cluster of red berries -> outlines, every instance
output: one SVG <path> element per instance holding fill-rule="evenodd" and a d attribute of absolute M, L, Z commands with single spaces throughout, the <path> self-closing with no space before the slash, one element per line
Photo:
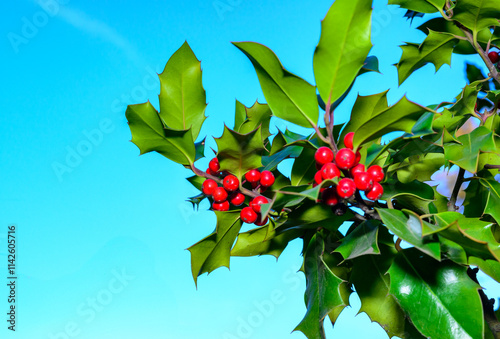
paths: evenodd
<path fill-rule="evenodd" d="M 496 51 L 492 51 L 488 53 L 488 56 L 491 62 L 494 64 L 498 63 L 500 59 L 500 56 L 498 52 Z"/>
<path fill-rule="evenodd" d="M 212 179 L 206 179 L 202 185 L 202 192 L 213 199 L 212 208 L 217 211 L 228 211 L 231 203 L 234 206 L 241 206 L 245 201 L 245 195 L 239 191 L 240 185 L 240 181 L 236 176 L 224 171 L 220 173 L 220 163 L 216 157 L 209 162 L 209 166 L 206 172 L 212 175 L 223 178 L 221 188 L 216 181 Z M 261 220 L 261 205 L 269 202 L 267 198 L 263 196 L 258 196 L 249 202 L 249 207 L 244 207 L 240 214 L 241 219 L 246 223 L 254 223 L 259 226 L 267 224 L 268 218 Z M 273 185 L 275 181 L 273 173 L 267 170 L 260 172 L 256 169 L 252 169 L 245 174 L 245 180 L 251 184 L 254 189 L 260 186 L 261 190 L 265 189 Z"/>
<path fill-rule="evenodd" d="M 384 178 L 384 174 L 383 169 L 377 165 L 370 166 L 367 170 L 364 165 L 359 163 L 361 158 L 359 151 L 354 154 L 353 147 L 353 142 L 354 132 L 349 132 L 344 139 L 344 143 L 346 147 L 339 150 L 335 156 L 332 150 L 327 147 L 320 147 L 315 154 L 315 158 L 318 170 L 315 175 L 314 180 L 314 186 L 321 184 L 323 181 L 336 178 L 341 178 L 338 184 L 321 189 L 322 194 L 321 199 L 326 205 L 333 206 L 339 203 L 339 197 L 346 199 L 351 197 L 357 192 L 355 190 L 364 191 L 367 198 L 371 200 L 378 200 L 383 193 L 383 187 L 379 184 Z"/>

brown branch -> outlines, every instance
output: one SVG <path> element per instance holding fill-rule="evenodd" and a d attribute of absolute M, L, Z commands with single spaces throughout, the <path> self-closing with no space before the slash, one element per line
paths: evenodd
<path fill-rule="evenodd" d="M 497 81 L 496 82 L 500 84 L 500 74 L 494 65 L 489 58 L 487 53 L 476 40 L 472 33 L 462 25 L 456 22 L 456 24 L 462 31 L 465 35 L 467 39 L 471 44 L 483 60 L 490 72 L 489 75 L 490 76 Z"/>
<path fill-rule="evenodd" d="M 493 306 L 496 299 L 488 299 L 488 298 L 481 287 L 478 291 L 482 302 L 483 312 L 484 318 L 491 331 L 495 339 L 500 339 L 500 323 L 497 318 Z M 473 269 L 469 267 L 467 270 L 467 273 L 472 280 L 476 283 L 479 284 L 477 277 L 478 268 Z"/>
<path fill-rule="evenodd" d="M 488 164 L 484 165 L 484 168 L 487 169 L 498 169 L 500 172 L 500 165 L 495 165 Z"/>
<path fill-rule="evenodd" d="M 334 114 L 332 110 L 331 112 L 331 97 L 329 97 L 325 107 L 325 113 L 324 117 L 325 125 L 328 134 L 329 140 L 328 145 L 329 143 L 335 155 L 338 151 L 338 149 L 333 135 L 334 121 Z"/>

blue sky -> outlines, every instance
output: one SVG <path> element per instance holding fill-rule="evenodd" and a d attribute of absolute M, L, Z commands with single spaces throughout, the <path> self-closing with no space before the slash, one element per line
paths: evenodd
<path fill-rule="evenodd" d="M 313 82 L 312 55 L 320 33 L 320 22 L 331 5 L 331 0 L 307 2 L 297 0 L 258 2 L 236 0 L 167 2 L 161 1 L 140 2 L 61 0 L 19 0 L 15 4 L 5 2 L 0 5 L 1 108 L 0 121 L 0 229 L 2 272 L 6 266 L 5 235 L 9 224 L 17 225 L 18 251 L 18 332 L 12 335 L 3 324 L 0 330 L 2 338 L 205 338 L 304 338 L 301 333 L 289 334 L 305 314 L 303 295 L 305 284 L 303 275 L 296 272 L 301 266 L 300 243 L 292 243 L 277 263 L 272 257 L 232 258 L 231 271 L 223 268 L 200 278 L 197 290 L 191 277 L 188 247 L 211 232 L 215 225 L 215 217 L 204 202 L 197 212 L 184 199 L 198 193 L 185 179 L 190 172 L 154 153 L 138 157 L 139 151 L 132 143 L 124 113 L 127 105 L 150 100 L 156 106 L 159 83 L 155 73 L 162 70 L 169 57 L 186 39 L 202 63 L 204 86 L 207 92 L 207 120 L 200 135 L 208 137 L 208 146 L 216 146 L 211 136 L 221 136 L 224 123 L 232 125 L 235 98 L 248 105 L 264 99 L 251 63 L 229 42 L 247 40 L 259 42 L 273 49 L 287 69 Z M 423 34 L 412 29 L 400 9 L 387 7 L 386 2 L 375 0 L 374 5 L 372 54 L 380 57 L 381 74 L 367 74 L 360 78 L 351 94 L 338 109 L 337 121 L 345 121 L 357 93 L 367 95 L 390 89 L 389 98 L 394 102 L 406 93 L 410 99 L 425 105 L 454 99 L 464 84 L 463 58 L 454 56 L 451 67 L 445 66 L 435 76 L 433 66 L 426 66 L 398 88 L 395 66 L 402 52 L 398 46 L 404 41 L 421 41 Z M 328 334 L 339 336 L 385 338 L 385 332 L 362 314 L 355 317 L 360 305 L 354 296 L 350 299 L 354 307 L 344 310 L 334 330 L 327 324 Z M 8 305 L 2 296 L 0 314 Z M 276 120 L 274 126 L 285 127 L 284 122 Z M 206 166 L 208 159 L 200 161 L 200 167 Z"/>

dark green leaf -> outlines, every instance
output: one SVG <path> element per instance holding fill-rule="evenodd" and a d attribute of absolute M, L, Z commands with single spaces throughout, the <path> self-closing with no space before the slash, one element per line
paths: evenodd
<path fill-rule="evenodd" d="M 270 222 L 269 226 L 264 226 L 239 234 L 235 245 L 231 252 L 231 256 L 241 256 L 243 257 L 261 255 L 271 255 L 277 258 L 279 257 L 290 241 L 300 236 L 301 232 L 294 230 L 277 235 Z"/>
<path fill-rule="evenodd" d="M 417 329 L 427 337 L 444 339 L 469 338 L 482 338 L 484 324 L 482 307 L 478 292 L 479 286 L 470 279 L 466 272 L 466 268 L 449 261 L 438 262 L 414 249 L 405 249 L 397 254 L 394 262 L 389 270 L 391 281 L 390 293 L 395 296 L 403 309 L 408 315 Z"/>
<path fill-rule="evenodd" d="M 204 177 L 200 177 L 200 176 L 195 175 L 187 178 L 186 178 L 192 185 L 200 191 L 202 191 L 202 187 L 203 183 L 206 179 Z"/>
<path fill-rule="evenodd" d="M 291 177 L 291 181 L 292 185 L 296 186 L 303 185 L 307 185 L 313 182 L 316 171 L 316 163 L 314 157 L 316 150 L 308 148 L 304 148 L 300 156 L 295 160 L 292 168 Z"/>
<path fill-rule="evenodd" d="M 364 312 L 374 321 L 381 325 L 390 337 L 397 336 L 401 338 L 423 338 L 409 321 L 393 295 L 389 293 L 390 285 L 390 278 L 387 272 L 392 263 L 397 252 L 394 248 L 380 244 L 381 255 L 369 255 L 358 257 L 353 260 L 354 265 L 352 271 L 351 280 L 361 301 L 361 307 L 359 312 Z"/>
<path fill-rule="evenodd" d="M 288 216 L 288 220 L 282 226 L 278 227 L 280 232 L 291 228 L 306 229 L 315 229 L 319 227 L 322 227 L 331 231 L 331 232 L 335 232 L 345 221 L 350 220 L 353 216 L 349 209 L 343 216 L 336 216 L 332 211 L 330 207 L 323 204 L 319 204 L 312 201 L 307 201 L 298 208 L 293 210 Z"/>
<path fill-rule="evenodd" d="M 227 170 L 236 176 L 241 179 L 242 177 L 248 170 L 258 168 L 262 166 L 261 159 L 261 154 L 264 149 L 261 137 L 261 130 L 260 128 L 246 134 L 241 134 L 234 131 L 225 126 L 223 134 L 220 138 L 216 138 L 216 142 L 218 146 L 218 151 L 217 155 L 220 164 L 221 170 Z"/>
<path fill-rule="evenodd" d="M 323 239 L 317 234 L 311 239 L 304 257 L 304 266 L 306 278 L 306 290 L 305 297 L 307 308 L 306 315 L 300 323 L 295 329 L 302 332 L 309 338 L 325 338 L 323 323 L 326 316 L 336 308 L 342 308 L 346 306 L 343 296 L 340 292 L 342 285 L 348 284 L 333 273 L 323 259 L 324 243 Z"/>
<path fill-rule="evenodd" d="M 490 179 L 488 180 L 484 179 L 480 179 L 481 184 L 489 189 L 489 194 L 484 213 L 491 215 L 496 221 L 499 226 L 500 224 L 500 183 L 494 180 Z"/>
<path fill-rule="evenodd" d="M 396 171 L 398 179 L 403 183 L 408 183 L 415 180 L 422 181 L 429 181 L 434 173 L 444 165 L 445 161 L 444 155 L 439 153 L 431 153 L 427 154 L 412 156 L 403 162 L 390 167 L 389 168 L 388 172 Z"/>
<path fill-rule="evenodd" d="M 477 218 L 468 218 L 457 212 L 444 212 L 435 215 L 436 225 L 427 224 L 427 228 L 435 227 L 439 234 L 455 242 L 464 248 L 468 254 L 479 257 L 483 259 L 493 259 L 500 260 L 500 245 L 496 240 L 492 232 L 492 223 L 483 221 Z"/>
<path fill-rule="evenodd" d="M 369 220 L 362 223 L 355 228 L 355 230 L 350 233 L 344 238 L 342 240 L 342 244 L 334 251 L 340 253 L 345 260 L 352 259 L 364 255 L 381 254 L 377 243 L 379 224 L 379 222 L 373 220 Z"/>
<path fill-rule="evenodd" d="M 389 229 L 392 232 L 400 238 L 413 245 L 421 251 L 438 260 L 440 260 L 440 247 L 438 242 L 430 242 L 432 241 L 422 236 L 422 222 L 417 216 L 411 213 L 407 217 L 402 211 L 390 209 L 376 208 L 377 211 L 383 222 Z"/>
<path fill-rule="evenodd" d="M 209 273 L 218 268 L 224 266 L 229 268 L 230 254 L 231 248 L 237 236 L 242 224 L 239 210 L 222 212 L 215 211 L 217 222 L 216 231 L 187 249 L 191 252 L 191 264 L 193 277 L 196 285 L 197 281 L 197 277 L 204 273 Z"/>

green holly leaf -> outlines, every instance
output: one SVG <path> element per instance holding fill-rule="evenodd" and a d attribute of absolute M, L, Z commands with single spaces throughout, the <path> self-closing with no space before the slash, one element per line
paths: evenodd
<path fill-rule="evenodd" d="M 203 194 L 201 194 L 191 197 L 190 197 L 186 200 L 191 203 L 193 208 L 193 209 L 197 210 L 199 209 L 199 205 L 206 197 L 206 195 L 202 193 Z"/>
<path fill-rule="evenodd" d="M 323 323 L 326 316 L 336 308 L 342 308 L 346 306 L 344 302 L 343 296 L 340 291 L 342 285 L 348 284 L 333 273 L 323 259 L 324 241 L 319 234 L 315 234 L 310 241 L 304 256 L 304 264 L 306 279 L 306 288 L 305 299 L 307 307 L 307 311 L 305 316 L 294 331 L 301 331 L 309 338 L 325 338 Z"/>
<path fill-rule="evenodd" d="M 271 223 L 267 226 L 264 226 L 239 234 L 237 241 L 231 252 L 231 256 L 239 256 L 244 257 L 260 255 L 271 255 L 278 258 L 291 240 L 295 239 L 301 235 L 301 232 L 294 230 L 277 235 Z"/>
<path fill-rule="evenodd" d="M 160 109 L 160 116 L 168 127 L 172 129 L 183 130 L 191 129 L 194 141 L 197 138 L 203 123 L 206 118 L 204 113 L 206 108 L 206 94 L 202 84 L 202 75 L 201 64 L 186 41 L 172 56 L 167 63 L 163 72 L 159 75 L 161 88 L 159 97 Z"/>
<path fill-rule="evenodd" d="M 465 33 L 452 21 L 447 20 L 442 17 L 438 17 L 429 20 L 417 28 L 427 35 L 430 30 L 444 33 L 448 33 L 465 38 Z M 453 50 L 453 53 L 462 54 L 475 54 L 477 53 L 473 46 L 467 40 L 459 40 L 457 44 Z M 478 31 L 477 40 L 484 49 L 486 48 L 486 45 L 492 36 L 492 34 L 488 28 Z"/>
<path fill-rule="evenodd" d="M 359 313 L 364 312 L 369 316 L 371 320 L 381 325 L 390 337 L 397 336 L 401 338 L 424 338 L 414 327 L 408 320 L 396 299 L 393 295 L 389 293 L 390 285 L 390 278 L 387 272 L 392 263 L 397 252 L 394 248 L 386 245 L 380 244 L 381 255 L 367 255 L 355 258 L 353 261 L 353 266 L 350 280 L 353 284 L 358 295 L 361 301 L 361 307 Z"/>
<path fill-rule="evenodd" d="M 416 214 L 409 212 L 407 217 L 402 211 L 392 209 L 376 208 L 377 211 L 386 227 L 401 239 L 413 245 L 421 251 L 438 260 L 441 258 L 439 243 L 433 241 L 428 237 L 424 237 L 422 233 L 422 222 Z"/>
<path fill-rule="evenodd" d="M 388 172 L 396 171 L 397 177 L 402 183 L 408 183 L 415 180 L 422 181 L 429 181 L 434 173 L 444 165 L 444 155 L 439 153 L 430 153 L 426 154 L 413 156 L 402 162 L 389 167 Z"/>
<path fill-rule="evenodd" d="M 463 204 L 464 208 L 464 215 L 475 218 L 479 218 L 483 216 L 486 205 L 488 199 L 489 193 L 487 188 L 480 184 L 479 180 L 472 180 L 469 184 L 465 191 L 466 196 Z"/>
<path fill-rule="evenodd" d="M 188 248 L 191 254 L 191 260 L 192 274 L 196 285 L 197 283 L 197 277 L 204 273 L 209 273 L 220 267 L 225 267 L 229 268 L 230 256 L 231 248 L 235 241 L 242 224 L 239 210 L 222 212 L 215 211 L 217 219 L 217 224 L 215 232 Z"/>
<path fill-rule="evenodd" d="M 422 140 L 421 138 L 417 138 L 409 140 L 405 140 L 404 144 L 401 144 L 398 151 L 397 151 L 392 155 L 392 159 L 396 162 L 401 162 L 410 157 L 418 155 L 433 153 L 442 153 L 444 152 L 443 148 L 436 145 L 426 140 Z"/>
<path fill-rule="evenodd" d="M 469 83 L 473 83 L 477 81 L 484 81 L 486 78 L 481 69 L 479 69 L 476 65 L 472 64 L 466 62 L 466 72 L 467 78 L 469 81 Z M 486 81 L 487 82 L 483 82 L 482 88 L 489 91 L 490 89 L 489 83 Z"/>
<path fill-rule="evenodd" d="M 471 117 L 467 115 L 463 115 L 463 112 L 451 112 L 448 108 L 444 108 L 442 112 L 435 114 L 435 119 L 433 123 L 433 129 L 438 132 L 442 133 L 445 128 L 449 131 L 454 131 L 460 127 Z"/>
<path fill-rule="evenodd" d="M 403 53 L 401 59 L 397 65 L 398 71 L 398 80 L 400 85 L 413 73 L 418 69 L 429 63 L 434 64 L 436 72 L 445 64 L 450 65 L 452 52 L 454 47 L 458 41 L 452 34 L 437 32 L 430 30 L 427 37 L 420 45 L 411 43 L 401 46 Z"/>
<path fill-rule="evenodd" d="M 434 228 L 436 232 L 450 240 L 451 240 L 463 247 L 468 254 L 484 259 L 493 259 L 500 260 L 500 245 L 496 240 L 492 232 L 492 223 L 483 221 L 478 218 L 468 218 L 457 212 L 444 212 L 435 215 L 436 225 L 426 223 L 426 228 L 430 229 Z"/>
<path fill-rule="evenodd" d="M 346 92 L 363 66 L 372 45 L 370 40 L 372 0 L 337 0 L 331 7 L 322 23 L 320 42 L 315 50 L 313 62 L 315 76 L 319 93 L 324 101 L 333 103 Z"/>
<path fill-rule="evenodd" d="M 438 237 L 441 247 L 441 251 L 444 258 L 447 258 L 459 264 L 464 265 L 468 265 L 467 253 L 463 247 L 455 242 L 448 239 L 442 236 L 438 235 Z"/>
<path fill-rule="evenodd" d="M 498 0 L 459 0 L 456 4 L 453 10 L 453 20 L 455 20 L 476 33 L 490 26 L 499 26 L 500 24 L 498 19 L 500 16 L 500 4 Z"/>
<path fill-rule="evenodd" d="M 274 115 L 275 116 L 303 127 L 310 127 L 318 122 L 319 111 L 316 94 L 315 87 L 310 84 L 301 78 L 285 70 L 276 56 L 270 49 L 263 45 L 251 42 L 238 42 L 233 44 L 243 52 L 251 61 L 255 69 L 260 82 L 263 93 Z"/>
<path fill-rule="evenodd" d="M 437 12 L 445 6 L 445 0 L 389 0 L 388 4 L 398 5 L 402 8 L 408 9 L 416 12 L 425 13 L 433 13 Z"/>
<path fill-rule="evenodd" d="M 469 116 L 475 114 L 475 106 L 477 102 L 477 97 L 482 84 L 481 82 L 476 82 L 471 84 L 464 87 L 462 91 L 456 98 L 456 102 L 450 109 L 451 114 L 454 116 Z M 451 129 L 448 127 L 450 131 Z"/>
<path fill-rule="evenodd" d="M 291 176 L 291 182 L 293 186 L 307 185 L 314 181 L 314 176 L 317 171 L 316 168 L 316 163 L 314 157 L 316 150 L 308 148 L 304 148 L 300 156 L 295 159 L 292 169 Z"/>
<path fill-rule="evenodd" d="M 389 107 L 387 103 L 387 92 L 381 93 L 369 96 L 358 96 L 355 104 L 353 108 L 350 120 L 345 127 L 339 139 L 343 140 L 344 136 L 349 132 L 355 132 L 353 143 L 355 148 L 370 141 L 375 140 L 380 137 L 391 132 L 398 131 L 404 131 L 411 134 L 416 123 L 421 117 L 425 113 L 434 111 L 410 101 L 404 97 L 394 105 Z"/>
<path fill-rule="evenodd" d="M 482 168 L 478 168 L 480 152 L 497 152 L 496 146 L 493 137 L 493 133 L 487 128 L 483 126 L 480 126 L 470 133 L 461 136 L 456 139 L 461 143 L 461 145 L 455 143 L 444 145 L 445 153 L 445 159 L 472 173 L 475 173 Z"/>
<path fill-rule="evenodd" d="M 196 154 L 195 157 L 195 161 L 205 157 L 204 153 L 205 149 L 205 143 L 206 138 L 205 138 L 199 142 L 196 142 L 195 145 Z"/>
<path fill-rule="evenodd" d="M 379 222 L 372 220 L 368 220 L 359 225 L 350 233 L 342 239 L 342 244 L 334 251 L 340 253 L 345 260 L 352 259 L 364 255 L 380 254 L 380 250 L 377 243 L 378 239 Z"/>
<path fill-rule="evenodd" d="M 486 274 L 492 278 L 496 281 L 500 283 L 500 262 L 499 262 L 495 260 L 483 260 L 483 259 L 472 256 L 470 257 L 469 258 L 468 265 L 477 266 Z"/>
<path fill-rule="evenodd" d="M 496 221 L 499 226 L 500 224 L 500 183 L 492 179 L 486 180 L 488 179 L 480 179 L 481 184 L 488 189 L 489 193 L 486 204 L 485 208 L 484 213 L 491 215 Z"/>
<path fill-rule="evenodd" d="M 269 131 L 269 126 L 272 113 L 268 105 L 256 102 L 252 107 L 244 107 L 245 113 L 245 120 L 241 124 L 238 129 L 234 130 L 242 134 L 250 133 L 261 126 L 262 139 L 263 141 L 268 138 L 271 134 Z"/>
<path fill-rule="evenodd" d="M 307 201 L 298 208 L 294 209 L 291 213 L 288 214 L 288 219 L 282 226 L 278 227 L 279 232 L 290 229 L 315 229 L 319 227 L 322 227 L 332 232 L 336 232 L 341 225 L 346 221 L 352 219 L 354 215 L 349 209 L 343 216 L 337 216 L 332 212 L 331 207 L 311 201 Z"/>
<path fill-rule="evenodd" d="M 223 134 L 220 138 L 215 138 L 218 148 L 217 156 L 220 164 L 221 170 L 226 170 L 239 178 L 241 178 L 248 170 L 258 168 L 262 166 L 261 159 L 261 154 L 264 149 L 263 143 L 261 137 L 261 128 L 256 129 L 246 134 L 241 134 L 234 131 L 225 126 Z"/>
<path fill-rule="evenodd" d="M 189 167 L 194 163 L 196 156 L 196 151 L 193 139 L 193 135 L 190 130 L 175 130 L 167 128 L 156 110 L 150 102 L 141 104 L 129 105 L 126 111 L 126 116 L 132 135 L 132 141 L 140 150 L 140 155 L 150 152 L 155 151 L 173 161 Z"/>
<path fill-rule="evenodd" d="M 240 102 L 241 101 L 236 100 L 235 111 L 235 117 L 234 126 L 233 130 L 238 131 L 243 123 L 246 119 L 247 118 L 247 114 L 245 105 Z"/>
<path fill-rule="evenodd" d="M 186 178 L 194 187 L 200 191 L 202 191 L 202 187 L 203 183 L 206 179 L 204 177 L 200 177 L 200 176 L 195 175 L 187 178 Z"/>
<path fill-rule="evenodd" d="M 390 293 L 396 297 L 399 303 L 417 329 L 426 337 L 447 339 L 466 338 L 482 338 L 484 323 L 482 306 L 478 292 L 479 286 L 468 277 L 465 267 L 449 261 L 438 262 L 414 249 L 406 249 L 399 252 L 389 270 L 391 281 Z"/>

